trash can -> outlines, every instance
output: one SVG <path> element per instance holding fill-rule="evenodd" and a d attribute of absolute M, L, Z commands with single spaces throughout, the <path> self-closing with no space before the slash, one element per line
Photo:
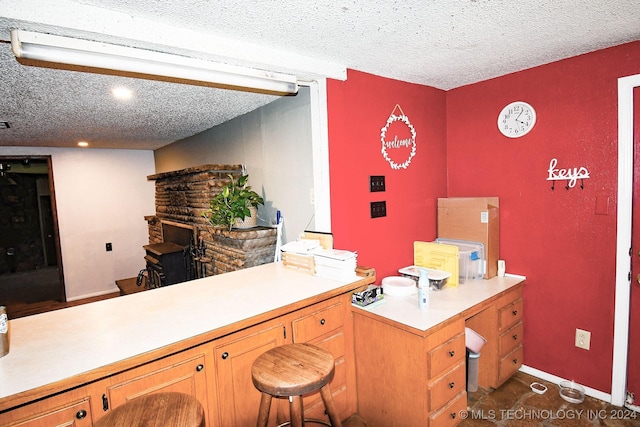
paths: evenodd
<path fill-rule="evenodd" d="M 475 353 L 471 351 L 467 350 L 466 354 L 467 356 L 467 385 L 466 390 L 469 392 L 476 392 L 478 389 L 478 367 L 479 363 L 480 353 Z"/>
<path fill-rule="evenodd" d="M 465 330 L 465 338 L 467 350 L 466 355 L 467 391 L 474 392 L 478 390 L 478 370 L 480 354 L 480 351 L 486 342 L 486 339 L 472 329 L 467 327 Z"/>

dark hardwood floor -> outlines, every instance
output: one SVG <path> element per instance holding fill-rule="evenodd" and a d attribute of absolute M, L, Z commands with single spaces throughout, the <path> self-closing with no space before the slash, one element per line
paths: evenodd
<path fill-rule="evenodd" d="M 60 300 L 58 271 L 56 267 L 48 267 L 32 271 L 4 274 L 0 275 L 0 306 L 6 306 L 8 318 L 12 319 L 87 303 L 119 296 L 118 292 L 101 296 L 68 302 Z"/>

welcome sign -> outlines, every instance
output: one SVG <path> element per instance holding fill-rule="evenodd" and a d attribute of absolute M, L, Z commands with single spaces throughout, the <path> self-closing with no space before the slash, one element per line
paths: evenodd
<path fill-rule="evenodd" d="M 386 161 L 389 162 L 392 169 L 406 169 L 409 165 L 416 152 L 416 131 L 399 105 L 396 105 L 381 131 L 380 139 L 382 145 L 381 152 Z"/>

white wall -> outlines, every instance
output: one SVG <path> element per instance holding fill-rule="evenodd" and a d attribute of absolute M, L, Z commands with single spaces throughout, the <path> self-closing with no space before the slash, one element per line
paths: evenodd
<path fill-rule="evenodd" d="M 187 139 L 179 141 L 155 151 L 156 169 L 158 173 L 207 164 L 245 164 L 249 177 L 249 185 L 265 198 L 265 206 L 259 207 L 259 220 L 261 225 L 271 225 L 275 220 L 276 211 L 280 210 L 285 219 L 283 242 L 295 240 L 303 230 L 315 230 L 314 208 L 309 194 L 314 187 L 313 176 L 313 157 L 311 127 L 310 92 L 308 87 L 301 87 L 298 95 L 294 97 L 283 97 L 259 109 L 234 119 Z"/>
<path fill-rule="evenodd" d="M 141 247 L 148 243 L 148 228 L 143 216 L 155 214 L 155 190 L 153 181 L 147 181 L 146 177 L 155 173 L 153 152 L 140 150 L 100 150 L 68 148 L 0 147 L 0 155 L 51 155 L 66 292 L 68 301 L 117 291 L 115 280 L 136 276 L 139 270 L 144 267 L 144 251 Z M 108 242 L 112 243 L 113 251 L 107 252 L 104 245 Z"/>

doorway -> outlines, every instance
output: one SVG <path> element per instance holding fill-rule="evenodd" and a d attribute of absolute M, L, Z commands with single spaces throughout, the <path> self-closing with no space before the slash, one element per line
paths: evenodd
<path fill-rule="evenodd" d="M 631 293 L 637 294 L 638 288 L 637 276 L 640 272 L 631 269 L 633 258 L 638 254 L 640 242 L 634 239 L 632 244 L 632 221 L 634 198 L 633 188 L 635 179 L 640 180 L 640 176 L 634 176 L 634 136 L 638 131 L 639 123 L 634 124 L 634 91 L 636 96 L 635 107 L 640 109 L 639 95 L 636 88 L 640 86 L 640 74 L 618 79 L 618 193 L 616 271 L 614 345 L 613 359 L 611 403 L 617 406 L 627 405 L 637 407 L 638 398 L 637 394 L 633 403 L 627 402 L 627 385 L 635 387 L 634 371 L 629 367 L 637 365 L 638 349 L 637 344 L 631 345 L 630 324 L 636 325 L 640 316 L 636 307 L 631 312 Z M 634 230 L 635 234 L 640 230 Z"/>
<path fill-rule="evenodd" d="M 10 315 L 14 312 L 24 310 L 27 306 L 48 301 L 64 302 L 66 300 L 61 261 L 55 198 L 51 160 L 51 156 L 0 156 L 0 305 L 6 305 Z"/>

